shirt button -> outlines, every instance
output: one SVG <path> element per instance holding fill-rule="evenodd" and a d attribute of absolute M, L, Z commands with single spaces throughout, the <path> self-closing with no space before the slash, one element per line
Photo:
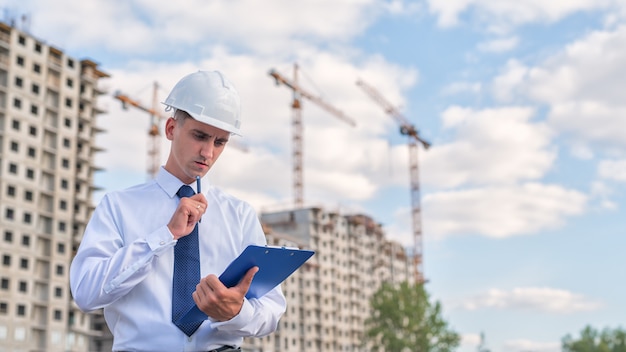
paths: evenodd
<path fill-rule="evenodd" d="M 165 244 L 165 241 L 162 241 L 158 244 L 163 245 Z"/>
<path fill-rule="evenodd" d="M 188 338 L 188 342 L 191 342 L 192 341 L 192 337 L 190 335 Z"/>

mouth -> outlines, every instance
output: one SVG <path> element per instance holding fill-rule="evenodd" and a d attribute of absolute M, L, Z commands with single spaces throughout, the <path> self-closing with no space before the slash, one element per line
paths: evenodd
<path fill-rule="evenodd" d="M 209 164 L 201 161 L 195 161 L 196 165 L 197 165 L 203 168 L 205 167 L 209 167 Z"/>

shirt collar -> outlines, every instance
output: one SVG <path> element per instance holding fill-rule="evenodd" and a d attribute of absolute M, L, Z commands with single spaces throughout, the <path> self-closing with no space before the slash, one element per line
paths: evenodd
<path fill-rule="evenodd" d="M 167 171 L 164 167 L 160 167 L 155 179 L 157 184 L 163 189 L 166 193 L 171 198 L 175 197 L 178 191 L 183 184 L 178 178 Z M 196 191 L 195 181 L 188 185 Z M 201 181 L 204 190 L 205 183 L 203 179 Z"/>
<path fill-rule="evenodd" d="M 169 172 L 163 167 L 160 167 L 155 179 L 156 182 L 166 193 L 171 198 L 175 197 L 177 192 L 183 184 L 180 180 Z"/>

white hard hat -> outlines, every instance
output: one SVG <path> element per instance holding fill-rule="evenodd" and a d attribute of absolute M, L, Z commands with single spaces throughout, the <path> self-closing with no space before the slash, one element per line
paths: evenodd
<path fill-rule="evenodd" d="M 167 106 L 166 111 L 176 109 L 184 111 L 196 120 L 240 136 L 240 99 L 238 94 L 231 82 L 218 71 L 198 71 L 182 78 L 173 88 L 163 104 Z"/>

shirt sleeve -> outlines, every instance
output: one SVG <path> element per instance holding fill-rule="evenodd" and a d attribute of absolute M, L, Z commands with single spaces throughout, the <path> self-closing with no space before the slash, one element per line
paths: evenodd
<path fill-rule="evenodd" d="M 161 226 L 152 232 L 139 237 L 131 243 L 125 243 L 120 224 L 120 210 L 111 199 L 107 194 L 95 211 L 87 226 L 79 248 L 70 268 L 70 286 L 74 299 L 79 307 L 84 311 L 90 311 L 104 307 L 115 301 L 126 294 L 149 274 L 153 258 L 167 249 L 174 246 L 176 242 L 167 226 Z"/>

